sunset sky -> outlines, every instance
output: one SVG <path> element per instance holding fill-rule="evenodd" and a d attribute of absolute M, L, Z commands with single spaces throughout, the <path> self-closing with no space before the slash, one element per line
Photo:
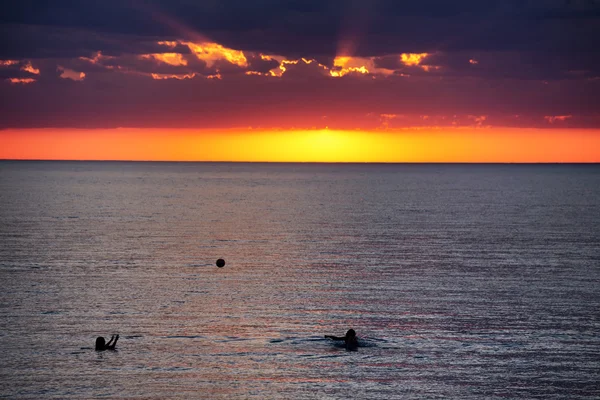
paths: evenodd
<path fill-rule="evenodd" d="M 0 159 L 364 162 L 600 162 L 600 0 L 427 0 L 411 1 L 389 0 L 116 0 L 94 1 L 64 0 L 6 0 L 0 4 Z"/>

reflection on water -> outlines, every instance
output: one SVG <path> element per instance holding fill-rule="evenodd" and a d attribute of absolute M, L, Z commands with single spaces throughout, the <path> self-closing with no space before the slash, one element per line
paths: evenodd
<path fill-rule="evenodd" d="M 579 398 L 599 398 L 600 354 L 600 228 L 600 167 L 592 166 L 316 165 L 25 162 L 0 162 L 0 322 L 3 360 L 0 366 L 0 396 L 12 398 L 216 398 Z M 322 337 L 326 334 L 340 334 L 354 327 L 363 346 L 351 352 Z M 93 352 L 96 336 L 122 335 L 114 352 Z M 224 269 L 214 266 L 218 257 L 226 260 Z"/>

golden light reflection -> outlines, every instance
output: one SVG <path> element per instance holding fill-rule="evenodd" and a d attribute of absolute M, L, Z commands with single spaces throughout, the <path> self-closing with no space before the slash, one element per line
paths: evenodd
<path fill-rule="evenodd" d="M 216 79 L 220 80 L 222 79 L 222 75 L 217 71 L 217 73 L 215 74 L 209 75 L 205 77 L 208 79 Z"/>
<path fill-rule="evenodd" d="M 369 70 L 367 67 L 368 64 L 372 70 L 374 66 L 371 60 L 363 58 L 355 57 L 339 56 L 334 59 L 334 68 L 330 70 L 330 75 L 334 77 L 341 77 L 348 74 L 353 72 L 361 74 L 368 74 Z"/>
<path fill-rule="evenodd" d="M 285 65 L 295 65 L 300 61 L 298 60 L 288 60 L 282 59 L 279 66 L 269 71 L 269 74 L 272 76 L 280 77 L 285 73 L 287 69 L 286 69 Z"/>
<path fill-rule="evenodd" d="M 8 79 L 11 83 L 16 84 L 27 84 L 35 82 L 36 80 L 32 78 L 10 78 Z"/>
<path fill-rule="evenodd" d="M 245 71 L 245 75 L 257 75 L 273 77 L 281 77 L 287 72 L 287 66 L 300 63 L 309 64 L 315 63 L 321 69 L 323 74 L 336 78 L 340 78 L 349 74 L 368 75 L 374 79 L 380 76 L 388 77 L 393 75 L 407 77 L 411 77 L 398 67 L 385 68 L 378 66 L 379 57 L 368 57 L 336 56 L 332 66 L 323 65 L 314 59 L 300 58 L 291 60 L 278 55 L 249 52 L 250 57 L 258 57 L 265 61 L 276 61 L 280 64 L 267 72 L 249 70 Z M 189 67 L 190 58 L 185 54 L 172 51 L 179 45 L 186 46 L 197 59 L 205 62 L 208 68 L 214 67 L 217 62 L 224 61 L 242 68 L 247 69 L 249 65 L 248 59 L 243 51 L 229 48 L 217 43 L 200 39 L 196 41 L 157 41 L 156 44 L 166 47 L 171 51 L 160 53 L 153 53 L 138 55 L 142 59 L 150 59 L 173 66 L 182 66 Z M 400 63 L 406 66 L 417 66 L 427 72 L 437 70 L 442 67 L 433 65 L 422 65 L 423 60 L 431 54 L 427 53 L 403 53 L 390 56 L 397 57 Z M 188 69 L 185 74 L 162 74 L 158 73 L 150 74 L 118 65 L 114 61 L 109 65 L 103 65 L 108 69 L 115 69 L 125 72 L 151 76 L 155 79 L 188 79 L 200 73 Z M 92 58 L 80 57 L 80 59 L 94 64 L 103 64 L 103 61 L 116 58 L 112 56 L 104 56 L 101 52 L 97 52 Z M 207 76 L 208 79 L 222 79 L 221 73 L 212 71 L 212 75 Z"/>
<path fill-rule="evenodd" d="M 176 47 L 178 43 L 177 41 L 158 41 L 157 44 L 161 45 L 166 46 L 172 49 Z"/>
<path fill-rule="evenodd" d="M 140 56 L 140 58 L 145 59 L 152 59 L 169 65 L 176 66 L 187 66 L 188 64 L 187 60 L 183 56 L 182 54 L 178 53 L 154 53 L 150 54 L 145 54 Z"/>
<path fill-rule="evenodd" d="M 189 46 L 189 48 L 199 60 L 205 61 L 208 67 L 212 67 L 214 63 L 220 60 L 226 60 L 232 64 L 237 65 L 244 68 L 247 67 L 247 59 L 242 51 L 227 48 L 219 44 L 211 42 L 202 43 L 182 42 L 180 43 Z"/>
<path fill-rule="evenodd" d="M 15 65 L 19 63 L 17 60 L 0 60 L 0 66 L 8 66 Z"/>
<path fill-rule="evenodd" d="M 311 64 L 315 63 L 318 67 L 322 69 L 324 74 L 336 78 L 344 76 L 351 73 L 356 73 L 365 75 L 372 73 L 382 75 L 393 75 L 395 71 L 387 69 L 375 67 L 375 63 L 374 59 L 357 57 L 335 57 L 333 68 L 329 68 L 325 65 L 319 63 L 313 59 L 302 58 L 294 60 L 288 60 L 281 56 L 260 54 L 261 59 L 269 61 L 274 60 L 279 61 L 279 66 L 270 70 L 267 74 L 256 71 L 247 71 L 245 75 L 258 75 L 280 77 L 286 73 L 287 69 L 286 65 L 295 65 L 302 61 L 305 64 Z"/>
<path fill-rule="evenodd" d="M 20 68 L 25 71 L 33 74 L 38 75 L 40 74 L 40 70 L 32 66 L 31 62 L 28 62 L 23 66 Z"/>
<path fill-rule="evenodd" d="M 179 80 L 190 79 L 194 78 L 196 75 L 195 73 L 181 74 L 168 74 L 154 73 L 150 73 L 151 77 L 156 80 L 160 80 L 175 79 Z"/>
<path fill-rule="evenodd" d="M 403 53 L 400 55 L 400 59 L 402 63 L 408 66 L 415 66 L 420 64 L 429 54 L 427 53 Z"/>
<path fill-rule="evenodd" d="M 452 128 L 433 128 L 369 131 L 313 130 L 296 130 L 286 131 L 245 129 L 213 130 L 173 129 L 120 129 L 89 130 L 59 129 L 0 130 L 0 159 L 130 160 L 231 161 L 314 162 L 600 162 L 600 130 L 595 129 Z"/>
<path fill-rule="evenodd" d="M 158 41 L 157 44 L 173 49 L 179 44 L 187 46 L 197 59 L 204 61 L 209 68 L 213 66 L 218 61 L 225 60 L 232 64 L 236 65 L 243 68 L 247 67 L 248 63 L 247 59 L 243 51 L 228 48 L 220 44 L 213 42 L 168 41 Z M 182 54 L 178 53 L 166 52 L 168 53 L 157 53 L 142 55 L 143 58 L 152 58 L 165 63 L 176 66 L 185 66 L 189 64 Z"/>
<path fill-rule="evenodd" d="M 359 57 L 339 56 L 334 59 L 333 68 L 329 72 L 332 77 L 341 77 L 351 73 L 356 73 L 365 75 L 368 74 L 388 76 L 392 75 L 396 72 L 390 69 L 382 68 L 376 66 L 375 58 L 371 57 Z"/>
<path fill-rule="evenodd" d="M 309 64 L 316 63 L 316 61 L 312 59 L 303 58 L 295 60 L 288 60 L 281 56 L 271 55 L 264 55 L 262 54 L 260 55 L 263 60 L 275 60 L 279 62 L 279 66 L 268 71 L 268 73 L 262 73 L 255 71 L 249 71 L 245 73 L 248 75 L 260 75 L 276 77 L 282 77 L 287 70 L 286 65 L 296 65 L 301 62 L 305 64 Z M 317 64 L 325 70 L 327 68 L 321 64 Z"/>

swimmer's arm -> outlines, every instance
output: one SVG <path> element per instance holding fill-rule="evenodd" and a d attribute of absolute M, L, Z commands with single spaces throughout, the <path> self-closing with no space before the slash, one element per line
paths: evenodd
<path fill-rule="evenodd" d="M 345 340 L 345 337 L 339 337 L 331 335 L 326 335 L 323 337 L 328 338 L 334 340 Z"/>
<path fill-rule="evenodd" d="M 110 340 L 106 345 L 106 348 L 110 349 L 114 349 L 116 345 L 118 338 L 119 340 L 119 335 L 113 335 Z"/>

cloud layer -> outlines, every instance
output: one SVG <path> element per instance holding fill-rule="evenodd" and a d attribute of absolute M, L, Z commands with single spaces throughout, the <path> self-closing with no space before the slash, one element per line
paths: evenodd
<path fill-rule="evenodd" d="M 428 126 L 600 127 L 600 2 L 585 0 L 516 1 L 461 1 L 423 0 L 418 2 L 376 1 L 206 1 L 117 1 L 87 2 L 59 0 L 51 1 L 4 1 L 0 15 L 0 88 L 4 98 L 0 114 L 0 128 L 39 127 L 237 127 L 290 128 L 331 127 L 349 129 L 391 129 Z"/>

